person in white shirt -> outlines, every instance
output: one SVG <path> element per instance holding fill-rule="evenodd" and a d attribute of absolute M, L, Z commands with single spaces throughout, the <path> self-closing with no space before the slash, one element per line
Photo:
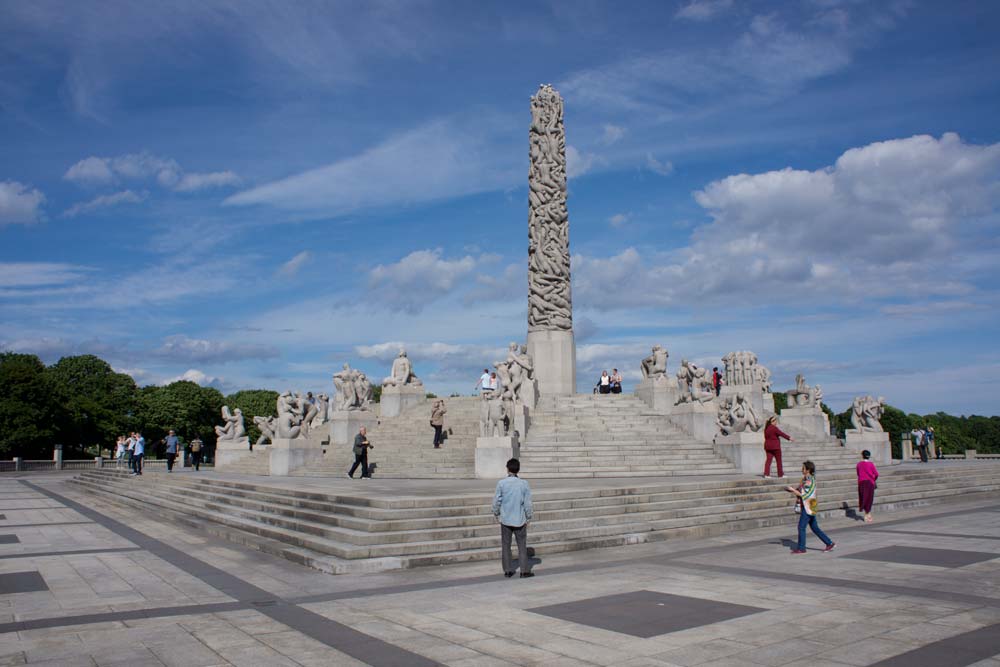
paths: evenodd
<path fill-rule="evenodd" d="M 490 375 L 488 369 L 484 369 L 483 373 L 480 377 L 477 386 L 481 394 L 490 393 L 496 388 L 491 386 Z"/>

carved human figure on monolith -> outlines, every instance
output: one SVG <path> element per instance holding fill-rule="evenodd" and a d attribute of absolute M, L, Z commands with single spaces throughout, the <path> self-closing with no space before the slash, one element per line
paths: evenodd
<path fill-rule="evenodd" d="M 296 398 L 287 390 L 280 394 L 277 400 L 277 426 L 274 434 L 277 438 L 286 439 L 293 439 L 299 437 L 302 430 L 302 418 L 303 414 Z"/>
<path fill-rule="evenodd" d="M 686 359 L 682 359 L 681 363 L 676 375 L 680 392 L 676 404 L 689 402 L 693 401 L 692 390 L 695 375 L 694 374 L 697 367 Z"/>
<path fill-rule="evenodd" d="M 277 418 L 270 416 L 266 417 L 262 416 L 254 416 L 253 420 L 261 433 L 254 445 L 259 446 L 266 442 L 271 443 L 275 437 L 274 432 L 276 428 Z"/>
<path fill-rule="evenodd" d="M 368 410 L 374 399 L 374 389 L 372 384 L 365 373 L 356 372 L 354 384 L 357 401 L 356 408 L 362 410 Z"/>
<path fill-rule="evenodd" d="M 359 405 L 358 396 L 355 384 L 357 377 L 357 372 L 350 367 L 348 363 L 344 363 L 342 370 L 333 375 L 333 381 L 336 391 L 334 399 L 334 410 L 339 412 L 354 409 L 358 409 Z"/>
<path fill-rule="evenodd" d="M 651 354 L 642 360 L 641 365 L 642 379 L 651 378 L 657 379 L 661 377 L 665 377 L 667 372 L 667 364 L 669 353 L 661 345 L 657 344 L 652 347 Z"/>
<path fill-rule="evenodd" d="M 760 430 L 762 423 L 760 418 L 750 402 L 746 400 L 743 392 L 738 392 L 727 400 L 728 414 L 723 417 L 720 409 L 719 429 L 724 435 L 729 435 L 750 430 L 755 432 Z"/>
<path fill-rule="evenodd" d="M 400 348 L 397 358 L 393 362 L 390 376 L 386 377 L 382 383 L 383 387 L 408 385 L 413 386 L 422 386 L 422 381 L 419 380 L 413 371 L 412 363 L 409 359 L 405 349 Z"/>

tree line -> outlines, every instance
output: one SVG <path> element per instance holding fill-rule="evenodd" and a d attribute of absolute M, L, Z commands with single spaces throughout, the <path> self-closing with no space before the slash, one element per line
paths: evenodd
<path fill-rule="evenodd" d="M 79 458 L 96 455 L 100 449 L 113 449 L 117 436 L 139 430 L 146 438 L 149 452 L 157 455 L 160 441 L 173 428 L 184 442 L 200 436 L 209 451 L 215 446 L 214 426 L 221 423 L 220 410 L 223 405 L 242 409 L 249 438 L 255 441 L 259 434 L 252 416 L 276 416 L 277 391 L 264 389 L 244 390 L 224 396 L 219 390 L 180 380 L 166 385 L 138 387 L 131 376 L 115 371 L 107 362 L 93 355 L 68 356 L 47 367 L 36 355 L 0 352 L 0 458 L 49 459 L 54 443 L 63 444 L 64 458 Z M 934 426 L 938 446 L 947 454 L 960 454 L 969 449 L 1000 454 L 1000 416 L 954 416 L 942 412 L 926 415 L 909 414 L 889 405 L 881 422 L 891 438 L 896 457 L 902 435 L 917 427 Z M 838 435 L 850 427 L 850 408 L 839 414 L 822 405 Z M 776 410 L 786 406 L 786 394 L 774 393 Z"/>

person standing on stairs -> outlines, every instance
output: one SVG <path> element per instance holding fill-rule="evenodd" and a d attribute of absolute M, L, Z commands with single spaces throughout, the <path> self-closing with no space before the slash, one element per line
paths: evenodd
<path fill-rule="evenodd" d="M 766 457 L 763 476 L 765 479 L 770 478 L 770 471 L 772 459 L 775 459 L 777 464 L 777 477 L 784 478 L 781 455 L 780 437 L 792 442 L 792 438 L 781 430 L 777 425 L 777 416 L 772 416 L 768 418 L 765 426 L 764 435 L 765 440 L 764 445 Z"/>
<path fill-rule="evenodd" d="M 443 435 L 442 433 L 444 416 L 447 411 L 443 399 L 436 399 L 433 403 L 431 409 L 430 424 L 434 430 L 434 440 L 433 442 L 434 448 L 439 448 L 443 441 Z"/>
<path fill-rule="evenodd" d="M 361 465 L 361 479 L 371 478 L 368 463 L 368 450 L 374 448 L 367 436 L 366 427 L 362 426 L 355 438 L 353 447 L 353 451 L 355 458 L 354 462 L 348 473 L 348 477 L 353 479 L 353 475 L 358 466 Z"/>
<path fill-rule="evenodd" d="M 528 524 L 533 514 L 530 488 L 527 482 L 518 477 L 520 466 L 519 459 L 513 458 L 506 463 L 507 477 L 499 481 L 496 486 L 495 496 L 492 505 L 492 511 L 501 528 L 502 565 L 505 577 L 513 577 L 514 572 L 510 549 L 512 534 L 517 541 L 520 573 L 521 578 L 533 577 L 534 573 L 529 570 L 528 551 L 526 541 Z"/>
<path fill-rule="evenodd" d="M 172 472 L 174 464 L 178 451 L 178 442 L 179 442 L 174 430 L 170 429 L 164 441 L 167 464 L 167 469 L 168 473 Z"/>
<path fill-rule="evenodd" d="M 133 451 L 133 456 L 132 460 L 133 464 L 133 475 L 141 476 L 145 445 L 145 439 L 138 431 L 135 435 L 135 441 Z"/>
<path fill-rule="evenodd" d="M 878 475 L 877 469 L 874 463 L 870 460 L 871 454 L 869 450 L 864 450 L 862 453 L 862 460 L 857 464 L 856 469 L 858 481 L 859 503 L 859 510 L 865 513 L 865 523 L 871 523 L 873 519 L 871 512 Z"/>

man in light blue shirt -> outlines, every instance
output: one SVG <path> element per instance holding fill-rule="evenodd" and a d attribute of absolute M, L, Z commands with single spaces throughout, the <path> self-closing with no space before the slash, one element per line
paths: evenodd
<path fill-rule="evenodd" d="M 133 451 L 133 475 L 142 475 L 142 463 L 144 454 L 145 440 L 143 436 L 139 433 L 137 433 Z"/>
<path fill-rule="evenodd" d="M 179 440 L 175 433 L 175 431 L 171 429 L 168 433 L 167 437 L 164 439 L 167 462 L 167 469 L 168 473 L 172 472 L 175 460 L 177 456 L 179 445 Z"/>
<path fill-rule="evenodd" d="M 514 575 L 513 565 L 510 550 L 512 533 L 515 538 L 518 546 L 519 565 L 522 578 L 533 577 L 534 573 L 529 570 L 528 553 L 526 544 L 527 526 L 532 517 L 532 505 L 530 489 L 528 483 L 518 477 L 520 466 L 519 459 L 511 458 L 506 465 L 508 476 L 497 483 L 492 512 L 501 525 L 502 557 L 502 564 L 505 576 L 509 578 Z"/>

